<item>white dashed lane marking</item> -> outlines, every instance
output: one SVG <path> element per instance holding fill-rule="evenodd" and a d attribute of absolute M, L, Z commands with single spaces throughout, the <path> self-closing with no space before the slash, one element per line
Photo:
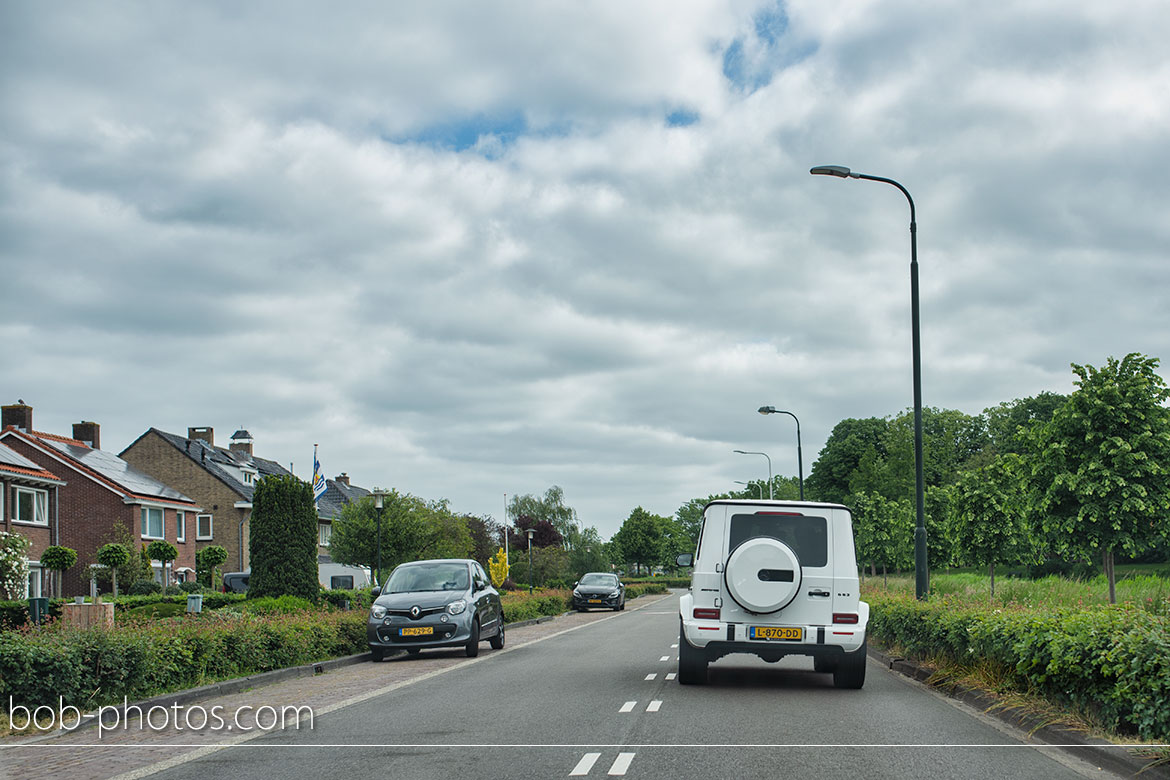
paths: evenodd
<path fill-rule="evenodd" d="M 570 776 L 584 776 L 588 775 L 594 765 L 599 758 L 601 754 L 597 752 L 585 753 L 578 763 L 570 773 Z"/>
<path fill-rule="evenodd" d="M 636 753 L 620 753 L 609 770 L 607 775 L 614 776 L 620 776 L 625 775 Z"/>
<path fill-rule="evenodd" d="M 662 704 L 662 700 L 652 700 L 649 704 L 646 711 L 649 712 L 658 712 Z"/>
<path fill-rule="evenodd" d="M 672 644 L 671 647 L 672 649 L 676 649 L 680 646 L 676 643 L 674 644 Z"/>
<path fill-rule="evenodd" d="M 669 656 L 662 656 L 660 659 L 660 661 L 667 661 L 669 660 Z"/>
<path fill-rule="evenodd" d="M 645 680 L 649 681 L 654 680 L 656 679 L 657 675 L 656 673 L 651 673 L 651 674 L 646 675 Z"/>
<path fill-rule="evenodd" d="M 675 679 L 676 675 L 676 673 L 667 673 L 665 678 L 667 681 L 671 681 Z"/>
<path fill-rule="evenodd" d="M 632 712 L 637 703 L 636 701 L 626 701 L 619 710 L 620 713 L 625 713 Z"/>

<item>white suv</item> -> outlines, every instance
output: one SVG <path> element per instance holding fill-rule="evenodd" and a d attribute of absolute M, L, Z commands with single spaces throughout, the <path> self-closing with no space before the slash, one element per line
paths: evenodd
<path fill-rule="evenodd" d="M 691 588 L 681 599 L 678 679 L 681 684 L 705 684 L 709 663 L 731 653 L 752 653 L 771 663 L 791 654 L 812 656 L 816 672 L 831 672 L 838 688 L 862 688 L 865 677 L 868 604 L 859 600 L 859 586 L 850 509 L 840 505 L 805 502 L 717 500 L 705 506 L 697 553 L 679 556 L 679 565 L 694 566 Z"/>

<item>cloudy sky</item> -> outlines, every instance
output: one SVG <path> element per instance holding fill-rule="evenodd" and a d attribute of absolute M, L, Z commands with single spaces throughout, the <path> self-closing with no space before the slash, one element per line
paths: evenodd
<path fill-rule="evenodd" d="M 36 429 L 64 433 L 83 418 L 101 423 L 103 448 L 118 452 L 147 429 L 213 425 L 220 445 L 240 426 L 253 433 L 257 453 L 310 475 L 313 443 L 328 474 L 451 501 L 455 510 L 501 517 L 505 493 L 539 493 L 556 483 L 584 522 L 610 536 L 636 505 L 667 516 L 688 500 L 766 476 L 765 460 L 732 449 L 767 451 L 777 473 L 797 473 L 792 419 L 755 414 L 766 403 L 801 417 L 806 473 L 834 424 L 844 417 L 892 415 L 911 405 L 908 207 L 899 191 L 880 183 L 809 176 L 811 165 L 838 164 L 903 182 L 918 205 L 924 404 L 976 413 L 1003 400 L 1072 388 L 1071 362 L 1099 365 L 1134 350 L 1170 361 L 1170 19 L 1162 2 L 947 1 L 343 3 L 250 2 L 0 3 L 0 335 L 6 355 L 0 401 L 32 404 Z"/>

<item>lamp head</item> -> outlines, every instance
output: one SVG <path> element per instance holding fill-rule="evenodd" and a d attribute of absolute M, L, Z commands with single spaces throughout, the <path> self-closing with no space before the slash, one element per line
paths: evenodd
<path fill-rule="evenodd" d="M 810 169 L 810 174 L 815 175 L 827 175 L 845 178 L 852 177 L 858 179 L 859 175 L 852 172 L 848 167 L 831 165 L 825 166 L 817 166 Z"/>
<path fill-rule="evenodd" d="M 530 541 L 533 537 L 534 537 L 535 533 L 534 529 L 529 528 L 526 531 L 527 536 Z"/>
<path fill-rule="evenodd" d="M 758 409 L 759 414 L 764 415 L 772 414 L 777 412 L 773 406 L 763 406 Z"/>
<path fill-rule="evenodd" d="M 384 497 L 385 493 L 382 489 L 375 487 L 372 492 L 374 497 L 374 501 L 376 509 L 382 509 L 384 504 Z"/>

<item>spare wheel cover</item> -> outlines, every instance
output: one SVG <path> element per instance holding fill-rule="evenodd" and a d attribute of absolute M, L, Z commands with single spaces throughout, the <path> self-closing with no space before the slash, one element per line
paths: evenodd
<path fill-rule="evenodd" d="M 800 589 L 802 577 L 800 562 L 795 552 L 785 543 L 770 537 L 756 537 L 741 543 L 729 556 L 725 570 L 725 579 L 727 590 L 736 603 L 749 612 L 760 614 L 776 612 L 791 603 Z"/>

